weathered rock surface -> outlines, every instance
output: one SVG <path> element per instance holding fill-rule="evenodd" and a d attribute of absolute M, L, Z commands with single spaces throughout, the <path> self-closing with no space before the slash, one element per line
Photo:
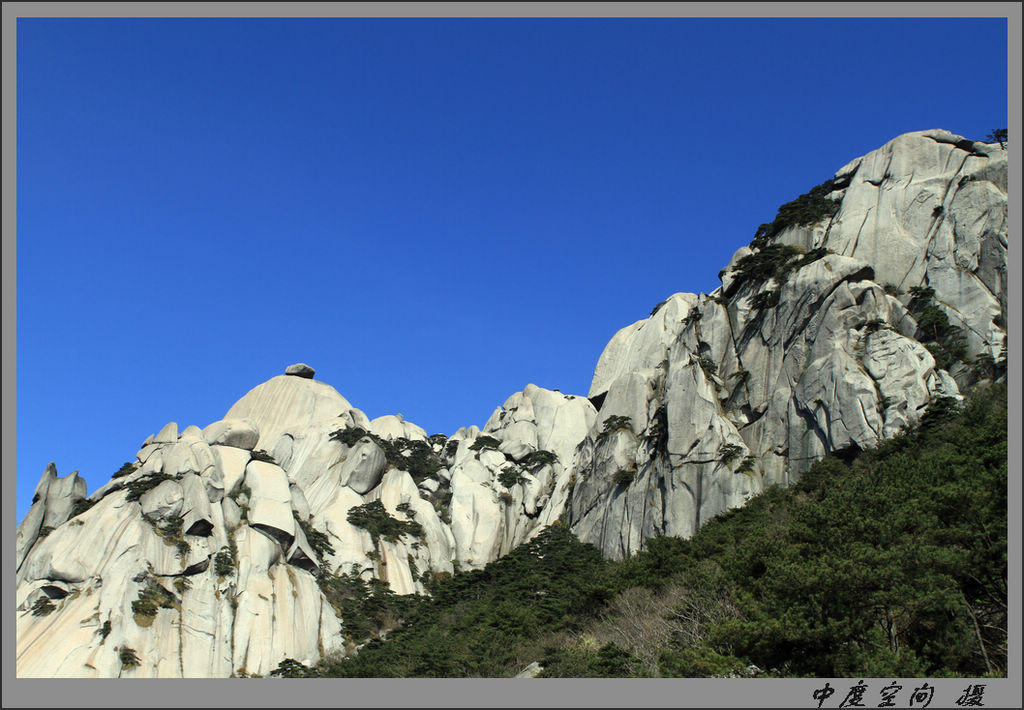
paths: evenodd
<path fill-rule="evenodd" d="M 22 677 L 216 677 L 269 673 L 286 657 L 308 664 L 358 644 L 319 585 L 333 574 L 381 578 L 398 594 L 422 593 L 430 577 L 483 566 L 559 519 L 609 557 L 629 556 L 655 534 L 690 536 L 711 517 L 741 505 L 768 486 L 790 484 L 826 453 L 867 447 L 917 422 L 937 396 L 958 396 L 958 383 L 975 376 L 966 364 L 953 364 L 920 333 L 909 289 L 930 286 L 937 306 L 964 334 L 967 354 L 999 356 L 1006 330 L 1006 153 L 999 145 L 974 144 L 942 131 L 924 131 L 899 137 L 839 170 L 835 184 L 836 213 L 813 224 L 789 226 L 772 239 L 808 255 L 788 271 L 754 279 L 740 269 L 769 245 L 741 246 L 721 274 L 722 287 L 711 294 L 672 294 L 651 315 L 615 333 L 598 361 L 587 398 L 528 385 L 495 410 L 483 427 L 465 426 L 446 439 L 392 414 L 370 419 L 301 363 L 251 390 L 205 429 L 170 422 L 141 445 L 133 467 L 89 496 L 77 473 L 60 479 L 51 463 L 40 480 L 33 505 L 17 529 L 17 674 Z M 158 587 L 168 596 L 154 614 L 140 613 L 132 604 Z M 403 532 L 383 535 L 357 513 L 380 515 L 380 508 Z M 122 667 L 120 649 L 133 649 L 141 665 Z"/>
<path fill-rule="evenodd" d="M 979 354 L 997 357 L 1004 341 L 1006 290 L 1006 152 L 998 145 L 967 142 L 942 130 L 903 135 L 836 172 L 837 214 L 816 224 L 787 227 L 773 241 L 820 255 L 781 279 L 743 279 L 736 267 L 761 249 L 741 246 L 721 275 L 723 286 L 709 296 L 689 294 L 673 295 L 649 318 L 622 329 L 612 339 L 597 364 L 589 397 L 601 406 L 597 424 L 581 449 L 568 519 L 576 533 L 611 557 L 635 553 L 652 534 L 690 535 L 705 519 L 741 504 L 768 485 L 790 483 L 825 453 L 868 447 L 918 421 L 928 403 L 938 396 L 959 396 L 957 384 L 915 336 L 918 328 L 908 310 L 909 296 L 890 296 L 922 285 L 934 289 L 936 303 L 966 336 L 968 358 Z M 612 415 L 630 419 L 630 431 L 603 436 L 602 426 Z M 970 368 L 957 366 L 958 376 L 969 376 Z"/>

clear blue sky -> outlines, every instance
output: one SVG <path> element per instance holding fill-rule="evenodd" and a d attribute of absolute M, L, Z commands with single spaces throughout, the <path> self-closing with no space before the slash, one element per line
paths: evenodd
<path fill-rule="evenodd" d="M 93 492 L 166 421 L 207 426 L 248 390 L 302 360 L 370 417 L 400 412 L 433 434 L 484 423 L 494 408 L 529 383 L 585 396 L 600 352 L 616 330 L 648 315 L 654 305 L 676 291 L 711 292 L 726 261 L 780 205 L 831 176 L 839 167 L 904 132 L 941 127 L 976 140 L 1007 123 L 1007 20 L 891 20 L 97 20 L 18 20 L 17 34 L 17 516 L 23 518 L 39 476 L 51 460 L 62 476 L 78 468 Z"/>

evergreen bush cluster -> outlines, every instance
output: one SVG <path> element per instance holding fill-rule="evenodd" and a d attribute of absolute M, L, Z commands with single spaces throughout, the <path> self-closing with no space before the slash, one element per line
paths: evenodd
<path fill-rule="evenodd" d="M 225 577 L 234 573 L 237 562 L 237 546 L 233 539 L 230 539 L 228 547 L 219 551 L 214 557 L 214 572 L 219 577 Z"/>
<path fill-rule="evenodd" d="M 719 450 L 719 456 L 721 457 L 721 461 L 727 465 L 731 464 L 742 452 L 743 448 L 736 444 L 726 443 L 721 446 Z"/>
<path fill-rule="evenodd" d="M 740 259 L 733 268 L 734 280 L 729 291 L 734 291 L 744 281 L 763 281 L 772 278 L 780 285 L 787 281 L 791 273 L 826 256 L 829 252 L 826 248 L 820 247 L 805 252 L 801 248 L 785 244 L 770 244 Z"/>
<path fill-rule="evenodd" d="M 174 476 L 161 472 L 154 472 L 128 483 L 126 487 L 127 493 L 126 499 L 129 501 L 138 501 L 143 495 L 156 487 L 165 480 L 174 480 Z"/>
<path fill-rule="evenodd" d="M 296 520 L 310 546 L 322 562 L 329 555 L 334 555 L 335 551 L 328 536 L 314 527 L 311 522 L 300 518 L 296 516 Z"/>
<path fill-rule="evenodd" d="M 119 652 L 119 658 L 122 665 L 122 670 L 126 670 L 141 665 L 141 662 L 135 650 L 128 647 L 122 647 Z"/>
<path fill-rule="evenodd" d="M 277 465 L 276 459 L 269 453 L 264 450 L 256 449 L 251 452 L 251 461 L 264 462 Z"/>
<path fill-rule="evenodd" d="M 778 290 L 766 290 L 758 293 L 751 297 L 750 302 L 751 307 L 759 311 L 774 307 L 779 304 L 780 295 Z"/>
<path fill-rule="evenodd" d="M 48 596 L 42 595 L 36 601 L 31 608 L 31 611 L 34 616 L 45 616 L 53 612 L 56 608 Z"/>
<path fill-rule="evenodd" d="M 498 477 L 499 483 L 506 488 L 510 488 L 524 481 L 524 479 L 520 470 L 514 466 L 507 466 L 500 472 Z"/>
<path fill-rule="evenodd" d="M 764 248 L 777 236 L 786 229 L 792 226 L 810 226 L 833 216 L 839 211 L 840 201 L 826 197 L 832 192 L 849 186 L 850 178 L 846 177 L 838 180 L 833 178 L 828 180 L 795 199 L 779 207 L 775 219 L 770 223 L 760 225 L 751 244 L 752 248 Z"/>
<path fill-rule="evenodd" d="M 558 461 L 557 455 L 550 451 L 539 449 L 528 454 L 519 462 L 522 466 L 528 469 L 533 470 L 544 465 L 552 465 Z"/>
<path fill-rule="evenodd" d="M 179 558 L 185 558 L 191 550 L 191 544 L 185 539 L 183 531 L 184 520 L 182 516 L 174 516 L 159 522 L 155 519 L 145 514 L 142 517 L 163 540 L 176 547 L 176 553 Z"/>
<path fill-rule="evenodd" d="M 385 454 L 387 465 L 397 469 L 407 471 L 417 483 L 437 473 L 445 464 L 441 454 L 435 452 L 432 444 L 444 445 L 445 453 L 451 443 L 442 435 L 433 435 L 428 441 L 412 440 L 400 437 L 392 440 L 388 440 L 358 427 L 352 427 L 333 432 L 329 438 L 340 442 L 346 446 L 351 447 L 364 438 L 369 438 L 377 444 Z"/>
<path fill-rule="evenodd" d="M 607 418 L 604 423 L 602 430 L 598 436 L 596 441 L 599 443 L 617 431 L 627 431 L 632 433 L 632 424 L 631 417 L 620 415 L 614 415 Z"/>
<path fill-rule="evenodd" d="M 138 598 L 131 603 L 132 610 L 138 622 L 139 617 L 152 619 L 156 615 L 159 608 L 174 609 L 177 603 L 176 597 L 161 585 L 151 581 L 140 591 Z"/>
<path fill-rule="evenodd" d="M 381 538 L 393 543 L 398 541 L 402 535 L 409 535 L 413 537 L 421 537 L 423 533 L 422 525 L 412 520 L 401 521 L 390 516 L 383 504 L 378 500 L 360 506 L 356 506 L 350 509 L 347 516 L 348 522 L 369 532 L 375 543 Z"/>
<path fill-rule="evenodd" d="M 112 475 L 112 479 L 115 479 L 127 476 L 136 471 L 139 466 L 137 462 L 126 462 Z"/>
<path fill-rule="evenodd" d="M 635 469 L 619 469 L 613 476 L 613 483 L 617 486 L 626 486 L 632 483 L 635 479 L 638 471 Z"/>
<path fill-rule="evenodd" d="M 702 371 L 709 377 L 717 375 L 717 365 L 712 359 L 704 356 L 700 356 L 695 359 Z"/>
<path fill-rule="evenodd" d="M 88 498 L 81 498 L 83 499 L 76 500 L 72 507 L 70 518 L 76 517 L 87 511 L 95 505 L 96 501 L 89 500 Z"/>
<path fill-rule="evenodd" d="M 470 447 L 471 450 L 476 451 L 480 451 L 486 449 L 492 449 L 497 450 L 501 443 L 501 441 L 493 437 L 485 435 L 481 435 L 475 439 L 474 443 Z"/>
<path fill-rule="evenodd" d="M 912 297 L 908 305 L 908 309 L 915 319 L 918 327 L 917 339 L 925 345 L 936 359 L 936 363 L 940 368 L 947 369 L 955 362 L 968 360 L 966 339 L 961 328 L 950 324 L 947 314 L 934 300 L 934 288 L 919 286 L 908 289 Z"/>

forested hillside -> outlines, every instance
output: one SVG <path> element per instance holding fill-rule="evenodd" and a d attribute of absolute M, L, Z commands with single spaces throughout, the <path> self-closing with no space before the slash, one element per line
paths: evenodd
<path fill-rule="evenodd" d="M 821 459 L 790 488 L 772 487 L 741 508 L 708 522 L 690 540 L 662 537 L 649 539 L 645 550 L 622 561 L 607 560 L 559 523 L 485 568 L 434 581 L 430 596 L 399 598 L 382 586 L 348 585 L 338 599 L 371 612 L 374 639 L 349 658 L 327 657 L 312 668 L 288 659 L 273 674 L 291 677 L 509 677 L 538 661 L 545 677 L 860 676 L 1005 676 L 1007 668 L 1007 386 L 982 383 L 960 408 L 952 397 L 935 400 L 917 427 L 858 454 Z"/>

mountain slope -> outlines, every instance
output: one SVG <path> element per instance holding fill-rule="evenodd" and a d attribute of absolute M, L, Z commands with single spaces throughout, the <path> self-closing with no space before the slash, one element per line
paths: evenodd
<path fill-rule="evenodd" d="M 434 437 L 397 415 L 370 419 L 301 363 L 253 389 L 206 429 L 170 423 L 150 438 L 110 482 L 87 497 L 83 480 L 47 469 L 17 534 L 18 674 L 24 676 L 218 677 L 268 673 L 287 657 L 310 666 L 325 656 L 348 653 L 366 637 L 366 596 L 351 590 L 375 579 L 379 598 L 420 593 L 460 570 L 480 569 L 560 520 L 609 559 L 630 556 L 656 535 L 690 537 L 702 524 L 776 484 L 790 485 L 828 452 L 857 453 L 919 421 L 927 405 L 982 376 L 996 376 L 1006 331 L 1006 150 L 936 130 L 907 134 L 842 168 L 834 178 L 784 207 L 722 271 L 723 286 L 711 294 L 675 294 L 645 319 L 617 332 L 599 359 L 587 398 L 528 386 L 498 407 L 485 425 Z"/>

